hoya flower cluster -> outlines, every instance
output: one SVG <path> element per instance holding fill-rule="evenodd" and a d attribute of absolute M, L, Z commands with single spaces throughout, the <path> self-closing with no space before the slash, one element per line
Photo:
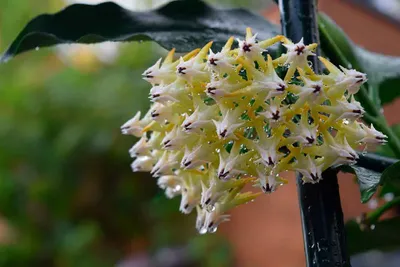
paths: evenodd
<path fill-rule="evenodd" d="M 386 136 L 378 131 L 359 122 L 364 110 L 353 96 L 367 79 L 365 74 L 352 69 L 338 68 L 324 58 L 319 57 L 330 74 L 316 75 L 309 65 L 307 57 L 314 56 L 315 44 L 305 45 L 302 40 L 298 43 L 293 43 L 282 35 L 259 42 L 248 28 L 245 40 L 238 40 L 239 48 L 232 49 L 233 38 L 229 39 L 221 51 L 216 53 L 211 50 L 211 42 L 201 49 L 195 50 L 175 61 L 173 49 L 164 61 L 160 60 L 143 74 L 145 80 L 151 83 L 150 98 L 153 103 L 148 113 L 142 119 L 140 112 L 122 126 L 122 133 L 133 135 L 141 138 L 130 150 L 130 154 L 135 159 L 132 164 L 133 171 L 148 171 L 158 179 L 158 184 L 165 192 L 167 197 L 181 196 L 180 211 L 186 214 L 196 210 L 197 214 L 196 227 L 200 233 L 214 232 L 220 223 L 229 220 L 228 210 L 256 198 L 261 193 L 241 192 L 246 184 L 252 184 L 261 188 L 263 193 L 271 193 L 286 181 L 279 175 L 286 171 L 296 171 L 302 173 L 304 183 L 317 183 L 322 178 L 321 173 L 331 166 L 355 163 L 358 157 L 355 148 L 361 144 L 384 143 Z M 281 41 L 287 49 L 286 53 L 273 60 L 267 51 L 267 47 Z"/>

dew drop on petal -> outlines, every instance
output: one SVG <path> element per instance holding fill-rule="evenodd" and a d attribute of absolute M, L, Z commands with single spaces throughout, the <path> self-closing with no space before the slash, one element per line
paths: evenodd
<path fill-rule="evenodd" d="M 201 234 L 202 235 L 207 233 L 207 229 L 204 227 L 199 230 L 199 234 Z"/>
<path fill-rule="evenodd" d="M 207 205 L 206 207 L 206 211 L 209 212 L 213 212 L 215 210 L 215 206 L 213 205 Z"/>
<path fill-rule="evenodd" d="M 181 185 L 176 185 L 173 189 L 174 192 L 179 192 L 181 189 Z"/>
<path fill-rule="evenodd" d="M 215 233 L 216 232 L 218 228 L 216 227 L 211 228 L 209 229 L 209 233 Z"/>

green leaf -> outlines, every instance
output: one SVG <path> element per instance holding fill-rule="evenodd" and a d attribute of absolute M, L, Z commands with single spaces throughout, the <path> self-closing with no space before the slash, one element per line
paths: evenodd
<path fill-rule="evenodd" d="M 341 166 L 339 169 L 344 172 L 352 173 L 356 175 L 359 186 L 361 197 L 361 202 L 364 203 L 368 202 L 377 190 L 378 187 L 381 183 L 381 174 L 377 172 L 369 170 L 365 168 L 357 166 Z"/>
<path fill-rule="evenodd" d="M 400 57 L 389 56 L 368 51 L 357 46 L 356 53 L 358 58 L 365 71 L 368 75 L 368 82 L 379 92 L 379 96 L 382 105 L 392 102 L 395 99 L 400 96 Z"/>
<path fill-rule="evenodd" d="M 166 49 L 176 48 L 178 52 L 186 52 L 202 46 L 213 39 L 215 47 L 221 47 L 230 36 L 244 37 L 246 27 L 252 27 L 254 32 L 259 32 L 259 39 L 267 39 L 277 34 L 276 27 L 259 16 L 243 9 L 219 10 L 212 7 L 199 0 L 191 1 L 174 1 L 156 10 L 144 12 L 132 12 L 110 2 L 94 5 L 74 4 L 55 14 L 47 14 L 41 15 L 31 20 L 11 45 L 0 60 L 5 61 L 20 53 L 37 48 L 69 43 L 97 43 L 107 41 L 141 41 L 154 40 Z"/>
<path fill-rule="evenodd" d="M 380 192 L 380 196 L 382 197 L 383 196 L 387 193 L 393 193 L 396 195 L 400 195 L 400 161 L 399 161 L 394 164 L 385 169 L 385 170 L 382 174 L 381 180 L 384 185 L 381 191 Z"/>
<path fill-rule="evenodd" d="M 389 56 L 368 51 L 356 45 L 352 42 L 338 25 L 325 14 L 320 13 L 318 19 L 318 23 L 320 31 L 322 50 L 333 63 L 342 65 L 347 68 L 354 68 L 360 71 L 367 73 L 368 77 L 368 81 L 367 86 L 370 99 L 377 105 L 383 105 L 392 101 L 400 95 L 400 57 Z"/>
<path fill-rule="evenodd" d="M 341 28 L 329 17 L 323 13 L 318 13 L 318 25 L 320 33 L 320 39 L 322 48 L 325 54 L 334 62 L 338 64 L 342 64 L 345 68 L 352 68 L 361 69 L 358 59 L 354 51 L 354 44 L 349 40 L 347 36 Z"/>
<path fill-rule="evenodd" d="M 379 222 L 374 225 L 374 230 L 367 229 L 365 230 L 361 230 L 359 225 L 356 221 L 352 220 L 346 223 L 347 242 L 348 246 L 348 252 L 352 255 L 374 249 L 383 250 L 390 250 L 398 248 L 400 245 L 400 234 L 396 234 L 400 232 L 400 217 L 384 220 Z"/>
<path fill-rule="evenodd" d="M 382 174 L 381 178 L 381 182 L 384 183 L 387 181 L 394 180 L 400 180 L 400 161 L 399 161 L 386 168 Z"/>

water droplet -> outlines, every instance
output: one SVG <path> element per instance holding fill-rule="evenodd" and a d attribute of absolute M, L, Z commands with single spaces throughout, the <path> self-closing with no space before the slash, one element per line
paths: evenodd
<path fill-rule="evenodd" d="M 202 235 L 207 233 L 207 229 L 204 227 L 199 230 L 199 234 L 201 234 Z"/>
<path fill-rule="evenodd" d="M 367 146 L 365 146 L 361 154 L 363 155 L 361 156 L 363 156 L 367 155 L 368 151 L 367 153 Z"/>
<path fill-rule="evenodd" d="M 206 208 L 207 212 L 213 212 L 215 210 L 215 206 L 213 205 L 207 205 Z"/>
<path fill-rule="evenodd" d="M 35 49 L 35 51 L 39 51 L 40 47 L 38 45 Z"/>
<path fill-rule="evenodd" d="M 181 191 L 181 185 L 176 185 L 173 189 L 174 193 Z"/>
<path fill-rule="evenodd" d="M 218 228 L 217 227 L 213 227 L 209 229 L 209 233 L 215 233 L 216 232 Z"/>
<path fill-rule="evenodd" d="M 374 230 L 376 227 L 373 223 L 370 227 L 371 230 Z"/>
<path fill-rule="evenodd" d="M 387 202 L 392 201 L 394 198 L 394 194 L 391 192 L 387 193 L 384 195 L 384 200 Z"/>

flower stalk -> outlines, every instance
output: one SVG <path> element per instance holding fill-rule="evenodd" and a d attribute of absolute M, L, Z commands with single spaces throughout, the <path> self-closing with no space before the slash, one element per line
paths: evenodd
<path fill-rule="evenodd" d="M 306 184 L 302 182 L 302 176 L 299 172 L 297 175 L 297 183 L 302 224 L 307 267 L 338 266 L 351 266 L 346 246 L 346 238 L 336 170 L 328 169 L 322 173 L 322 181 L 316 184 Z M 283 34 L 296 42 L 304 37 L 304 43 L 319 43 L 319 35 L 316 18 L 317 4 L 315 0 L 279 0 L 279 4 Z M 310 57 L 314 71 L 317 73 L 321 73 L 321 67 L 316 57 Z M 320 50 L 316 50 L 317 56 Z"/>

